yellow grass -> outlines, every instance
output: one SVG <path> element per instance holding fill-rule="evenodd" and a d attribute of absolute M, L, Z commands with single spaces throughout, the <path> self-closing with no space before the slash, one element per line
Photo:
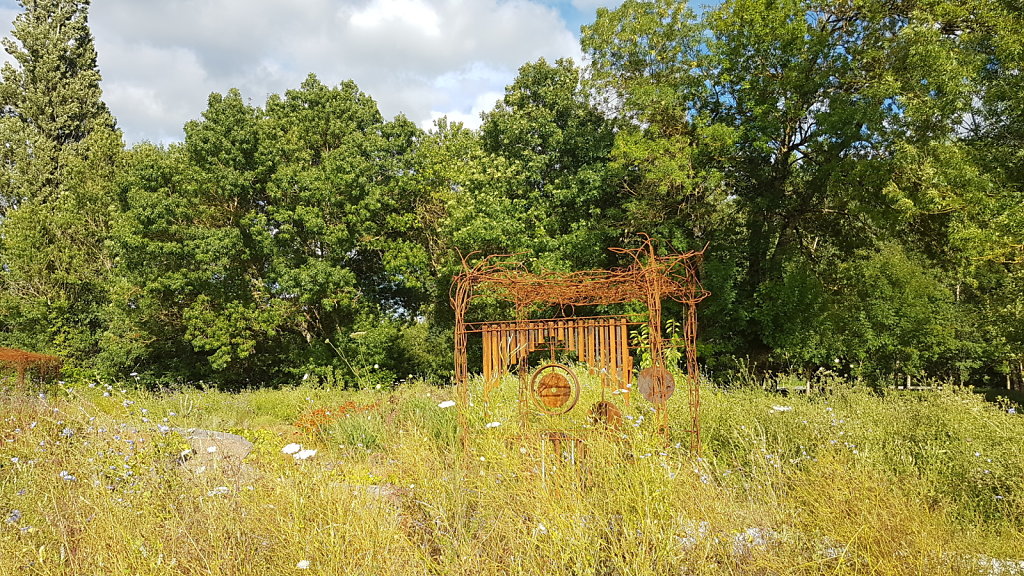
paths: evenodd
<path fill-rule="evenodd" d="M 587 427 L 584 414 L 599 392 L 591 381 L 567 427 L 586 438 L 574 464 L 533 433 L 546 422 L 534 421 L 524 437 L 516 422 L 514 394 L 508 384 L 487 409 L 478 402 L 470 409 L 471 450 L 464 454 L 458 445 L 455 409 L 438 408 L 454 391 L 416 384 L 391 392 L 348 392 L 307 386 L 233 394 L 192 391 L 164 395 L 84 383 L 44 396 L 0 396 L 0 574 L 552 574 L 995 574 L 1024 558 L 1024 458 L 1018 449 L 1024 426 L 1019 417 L 963 391 L 879 397 L 865 391 L 842 391 L 829 396 L 784 398 L 759 391 L 704 390 L 704 458 L 691 458 L 686 436 L 676 433 L 666 446 L 650 427 L 646 401 L 634 396 L 623 430 L 610 433 Z M 254 472 L 240 477 L 211 470 L 197 476 L 174 463 L 186 445 L 180 436 L 159 426 L 211 428 L 247 436 L 256 445 L 247 462 Z M 308 435 L 291 425 L 304 411 L 353 401 L 364 405 L 383 400 L 379 409 L 342 418 Z M 303 462 L 280 451 L 293 441 L 318 452 Z M 674 422 L 682 423 L 686 410 L 684 389 L 672 405 Z"/>

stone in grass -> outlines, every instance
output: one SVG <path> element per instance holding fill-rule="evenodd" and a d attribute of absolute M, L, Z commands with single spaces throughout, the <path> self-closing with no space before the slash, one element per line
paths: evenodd
<path fill-rule="evenodd" d="M 1019 576 L 1024 575 L 1024 560 L 1013 560 L 992 558 L 984 555 L 977 555 L 975 558 L 982 571 L 981 573 L 987 576 Z"/>
<path fill-rule="evenodd" d="M 223 432 L 200 429 L 175 429 L 188 442 L 190 448 L 182 453 L 178 460 L 183 468 L 199 475 L 216 472 L 233 477 L 240 482 L 245 482 L 255 477 L 255 470 L 243 461 L 252 450 L 253 444 L 241 436 Z"/>

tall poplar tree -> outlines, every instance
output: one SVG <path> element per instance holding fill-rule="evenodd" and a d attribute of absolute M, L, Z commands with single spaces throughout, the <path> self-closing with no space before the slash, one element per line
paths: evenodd
<path fill-rule="evenodd" d="M 114 267 L 104 247 L 112 217 L 117 213 L 113 185 L 116 161 L 123 147 L 112 116 L 102 100 L 96 50 L 88 24 L 89 0 L 20 0 L 23 11 L 14 20 L 12 34 L 1 43 L 14 60 L 0 70 L 0 137 L 4 143 L 0 151 L 0 341 L 20 347 L 55 350 L 72 358 L 91 356 L 95 351 L 97 334 L 101 331 L 101 311 L 105 301 L 106 280 Z"/>
<path fill-rule="evenodd" d="M 2 135 L 9 144 L 5 160 L 8 176 L 4 192 L 5 205 L 10 207 L 58 190 L 62 153 L 97 130 L 114 130 L 114 120 L 101 98 L 100 75 L 97 65 L 97 55 L 88 23 L 89 0 L 19 0 L 24 11 L 15 18 L 11 37 L 1 43 L 17 64 L 6 63 L 0 73 L 3 81 L 0 85 L 0 115 L 3 119 Z"/>

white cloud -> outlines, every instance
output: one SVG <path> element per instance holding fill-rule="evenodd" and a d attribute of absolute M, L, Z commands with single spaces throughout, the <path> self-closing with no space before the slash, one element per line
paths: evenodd
<path fill-rule="evenodd" d="M 103 96 L 129 141 L 151 140 L 156 141 L 172 141 L 182 138 L 182 127 L 187 120 L 198 118 L 205 105 L 209 93 L 215 90 L 224 91 L 226 87 L 217 87 L 195 51 L 179 47 L 157 47 L 117 41 L 97 40 L 97 47 L 101 55 L 100 66 L 104 75 Z"/>
<path fill-rule="evenodd" d="M 482 122 L 481 114 L 492 110 L 497 101 L 502 100 L 504 92 L 486 92 L 478 95 L 468 111 L 461 109 L 456 109 L 445 111 L 431 110 L 430 119 L 421 121 L 419 126 L 426 131 L 433 127 L 435 121 L 442 117 L 447 117 L 450 122 L 459 122 L 471 129 L 478 129 Z"/>
<path fill-rule="evenodd" d="M 543 3 L 554 0 L 197 0 L 106 0 L 90 5 L 90 23 L 97 45 L 105 98 L 129 142 L 179 140 L 184 122 L 201 117 L 209 94 L 237 87 L 255 105 L 262 105 L 268 95 L 297 87 L 310 71 L 330 86 L 351 78 L 376 101 L 387 118 L 401 112 L 417 123 L 428 124 L 442 112 L 476 126 L 480 112 L 490 108 L 524 63 L 541 58 L 580 57 L 579 45 L 559 11 Z M 0 16 L 9 22 L 18 11 L 11 0 L 0 0 Z"/>
<path fill-rule="evenodd" d="M 440 19 L 437 13 L 422 0 L 374 0 L 363 9 L 352 14 L 350 21 L 354 27 L 369 29 L 380 29 L 384 24 L 399 23 L 427 36 L 436 37 L 440 35 Z"/>

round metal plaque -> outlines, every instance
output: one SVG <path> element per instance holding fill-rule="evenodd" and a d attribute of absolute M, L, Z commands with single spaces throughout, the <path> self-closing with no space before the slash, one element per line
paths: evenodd
<path fill-rule="evenodd" d="M 664 368 L 658 367 L 650 367 L 643 370 L 639 373 L 637 385 L 639 391 L 643 397 L 653 404 L 658 404 L 667 400 L 672 396 L 675 390 L 675 385 L 674 378 L 670 372 Z"/>
<path fill-rule="evenodd" d="M 553 415 L 558 415 L 567 413 L 575 406 L 579 398 L 580 388 L 577 376 L 570 368 L 561 364 L 553 363 L 542 366 L 536 370 L 531 380 L 531 391 L 536 405 L 540 411 Z"/>

